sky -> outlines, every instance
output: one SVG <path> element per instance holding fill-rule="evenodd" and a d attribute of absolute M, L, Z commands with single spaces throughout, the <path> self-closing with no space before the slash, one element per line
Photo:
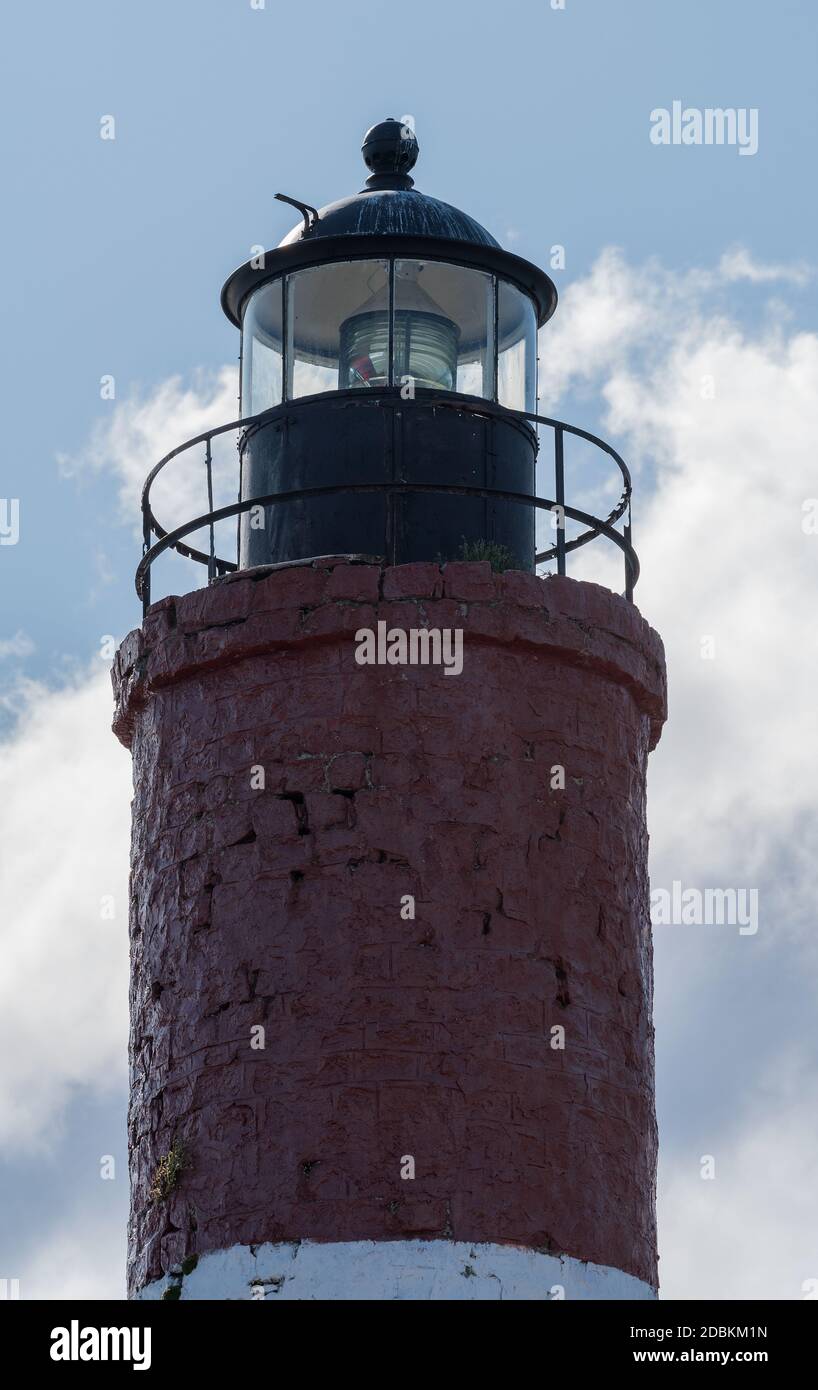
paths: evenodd
<path fill-rule="evenodd" d="M 635 477 L 634 538 L 643 568 L 636 603 L 667 644 L 671 717 L 648 773 L 652 885 L 758 890 L 758 931 L 719 926 L 655 926 L 660 1269 L 664 1297 L 801 1299 L 818 1279 L 818 1068 L 814 867 L 818 850 L 815 701 L 818 468 L 818 300 L 814 230 L 818 8 L 809 0 L 693 0 L 674 5 L 635 0 L 417 2 L 407 11 L 361 3 L 296 5 L 244 0 L 84 0 L 80 6 L 13 1 L 6 9 L 3 114 L 6 417 L 0 499 L 19 499 L 19 539 L 0 549 L 0 1278 L 19 1278 L 24 1298 L 122 1296 L 126 1205 L 127 872 L 130 759 L 110 733 L 109 648 L 141 620 L 132 577 L 139 555 L 138 487 L 155 460 L 198 430 L 236 417 L 238 335 L 218 307 L 222 281 L 259 244 L 276 245 L 296 218 L 272 197 L 279 190 L 319 207 L 362 187 L 361 135 L 380 118 L 412 114 L 420 146 L 416 186 L 473 214 L 504 246 L 550 270 L 561 302 L 540 340 L 540 409 L 605 436 L 630 463 Z M 684 105 L 757 111 L 758 147 L 653 144 L 651 112 Z M 567 456 L 567 491 L 580 507 L 606 494 L 581 454 Z M 621 588 L 620 566 L 596 546 L 570 572 Z M 180 477 L 165 497 L 169 511 L 188 516 L 200 482 Z M 166 584 L 189 589 L 203 578 L 179 564 L 162 572 Z M 115 140 L 99 138 L 104 117 L 115 117 Z M 101 398 L 100 380 L 112 375 L 115 398 Z M 551 269 L 553 247 L 564 247 L 564 269 Z"/>

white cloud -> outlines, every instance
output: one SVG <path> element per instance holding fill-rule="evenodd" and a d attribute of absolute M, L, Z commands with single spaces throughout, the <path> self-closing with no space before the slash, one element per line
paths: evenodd
<path fill-rule="evenodd" d="M 117 486 L 120 517 L 141 538 L 141 492 L 150 470 L 168 453 L 205 432 L 239 418 L 237 367 L 225 366 L 217 371 L 197 369 L 187 383 L 175 375 L 150 391 L 134 391 L 96 424 L 85 447 L 72 457 L 62 452 L 56 457 L 62 476 L 85 480 L 94 475 L 107 475 Z M 209 511 L 204 443 L 188 448 L 167 463 L 152 484 L 150 497 L 154 516 L 167 532 Z M 218 508 L 236 501 L 239 471 L 236 432 L 229 431 L 212 440 L 213 506 Z M 168 592 L 186 592 L 207 582 L 206 567 L 167 551 L 152 566 L 154 598 Z M 215 526 L 216 555 L 229 560 L 235 559 L 236 521 L 234 517 Z M 97 550 L 97 579 L 89 597 L 93 603 L 108 580 L 109 556 Z M 209 532 L 201 529 L 186 536 L 188 544 L 207 552 Z"/>
<path fill-rule="evenodd" d="M 0 659 L 11 657 L 23 658 L 33 653 L 35 649 L 35 644 L 29 636 L 19 630 L 13 637 L 6 639 L 0 639 Z"/>
<path fill-rule="evenodd" d="M 818 436 L 818 336 L 768 321 L 753 332 L 742 328 L 727 314 L 717 272 L 690 272 L 677 279 L 655 263 L 635 269 L 610 250 L 563 299 L 563 326 L 551 339 L 543 332 L 544 379 L 561 379 L 561 389 L 588 386 L 607 403 L 601 430 L 636 467 L 634 538 L 643 568 L 636 603 L 665 640 L 670 677 L 671 717 L 655 760 L 651 782 L 651 829 L 658 860 L 679 858 L 681 849 L 696 853 L 700 867 L 716 867 L 728 853 L 751 875 L 774 836 L 786 842 L 808 808 L 818 809 L 818 748 L 814 733 L 814 693 L 818 680 L 818 645 L 810 639 L 818 574 L 818 537 L 802 532 L 802 503 L 815 493 L 814 439 Z M 621 563 L 598 541 L 575 562 L 573 573 L 598 572 L 612 587 L 621 588 Z M 714 636 L 715 660 L 701 659 L 701 638 Z M 764 836 L 749 833 L 763 822 Z"/>
<path fill-rule="evenodd" d="M 786 339 L 776 329 L 752 339 L 717 328 L 681 336 L 654 371 L 639 380 L 632 374 L 612 380 L 607 389 L 611 421 L 618 433 L 631 434 L 658 460 L 658 485 L 639 521 L 638 542 L 646 579 L 638 599 L 667 642 L 673 715 L 667 731 L 654 832 L 661 830 L 677 855 L 681 838 L 694 845 L 711 866 L 728 857 L 752 876 L 763 850 L 777 837 L 784 845 L 797 834 L 807 811 L 818 808 L 818 748 L 815 737 L 815 690 L 818 683 L 818 647 L 807 638 L 812 626 L 818 571 L 818 537 L 802 532 L 802 503 L 814 488 L 814 441 L 818 427 L 818 336 L 802 334 Z M 698 386 L 705 375 L 714 377 L 715 399 L 703 400 Z M 714 637 L 715 659 L 701 659 L 701 638 Z M 752 842 L 747 832 L 761 824 L 765 834 Z"/>
<path fill-rule="evenodd" d="M 21 1300 L 90 1300 L 125 1299 L 126 1226 L 119 1213 L 113 1218 L 84 1205 L 57 1224 L 23 1261 L 17 1275 Z"/>
<path fill-rule="evenodd" d="M 542 413 L 550 414 L 567 388 L 591 380 L 646 337 L 661 310 L 661 292 L 658 266 L 635 272 L 616 248 L 607 248 L 599 257 L 586 278 L 573 283 L 562 295 L 557 314 L 540 334 L 539 357 L 540 404 Z"/>
<path fill-rule="evenodd" d="M 816 494 L 814 441 L 818 435 L 818 335 L 791 331 L 778 304 L 765 306 L 752 329 L 737 319 L 736 281 L 801 283 L 802 270 L 759 266 L 744 253 L 732 251 L 717 267 L 675 276 L 656 263 L 633 268 L 617 251 L 606 251 L 586 278 L 566 291 L 558 318 L 542 332 L 541 378 L 562 393 L 606 402 L 598 429 L 635 467 L 635 542 L 643 567 L 636 603 L 665 641 L 669 674 L 670 718 L 648 774 L 653 885 L 760 887 L 759 937 L 729 939 L 712 928 L 656 936 L 658 1086 L 674 1140 L 663 1139 L 660 1181 L 662 1279 L 665 1296 L 797 1298 L 801 1279 L 818 1276 L 807 1257 L 818 1245 L 813 1176 L 818 1157 L 816 1056 L 798 1065 L 799 1087 L 783 1084 L 794 1071 L 793 1052 L 809 1044 L 818 953 L 814 929 L 814 867 L 818 854 L 818 741 L 815 730 L 818 647 L 814 639 L 818 538 L 802 531 L 802 503 Z M 621 589 L 621 563 L 594 543 L 572 567 Z M 721 1154 L 720 1180 L 703 1183 L 697 1167 L 701 1152 Z M 663 1087 L 684 1080 L 683 1115 Z M 715 660 L 701 659 L 701 639 L 715 638 Z M 769 1073 L 759 1074 L 759 1055 L 768 1058 Z M 744 1046 L 729 1047 L 731 1032 Z"/>
<path fill-rule="evenodd" d="M 719 272 L 726 280 L 735 281 L 744 279 L 756 284 L 767 284 L 777 281 L 788 282 L 798 286 L 807 283 L 812 276 L 812 268 L 803 264 L 765 264 L 755 261 L 747 249 L 740 246 L 732 249 L 723 255 L 719 264 Z"/>
<path fill-rule="evenodd" d="M 176 375 L 149 392 L 135 392 L 115 405 L 110 416 L 97 424 L 86 447 L 77 456 L 57 455 L 62 475 L 108 474 L 118 480 L 122 519 L 139 526 L 141 489 L 150 470 L 167 453 L 201 433 L 239 418 L 237 368 L 226 366 L 217 371 L 198 370 L 187 385 Z M 167 530 L 208 511 L 203 445 L 173 459 L 160 474 L 152 490 L 154 513 Z M 214 441 L 215 506 L 235 498 L 238 469 L 234 435 L 230 433 L 222 440 Z"/>
<path fill-rule="evenodd" d="M 737 1133 L 720 1134 L 692 1124 L 688 1151 L 661 1158 L 659 1215 L 661 1295 L 670 1299 L 803 1299 L 805 1281 L 818 1280 L 818 1222 L 815 1209 L 815 1156 L 818 1151 L 818 1079 L 794 1056 L 787 1056 L 787 1068 L 776 1067 L 744 1101 L 744 1123 Z M 702 1179 L 700 1161 L 705 1153 L 715 1158 L 713 1179 Z"/>
<path fill-rule="evenodd" d="M 112 699 L 109 673 L 102 662 L 93 675 L 54 691 L 32 682 L 23 687 L 17 724 L 0 746 L 0 951 L 4 963 L 0 981 L 0 1144 L 16 1152 L 47 1149 L 58 1142 L 61 1118 L 77 1087 L 101 1093 L 123 1086 L 127 1052 L 128 865 L 131 780 L 129 756 L 111 733 Z M 115 920 L 101 918 L 101 899 L 113 895 Z"/>

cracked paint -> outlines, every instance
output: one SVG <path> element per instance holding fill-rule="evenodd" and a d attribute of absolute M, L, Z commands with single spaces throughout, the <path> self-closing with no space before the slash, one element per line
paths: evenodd
<path fill-rule="evenodd" d="M 652 1300 L 656 1291 L 647 1284 L 617 1270 L 519 1248 L 465 1242 L 406 1240 L 381 1242 L 304 1243 L 231 1248 L 204 1256 L 193 1277 L 185 1279 L 177 1296 L 183 1301 L 260 1299 L 259 1289 L 265 1301 L 328 1300 L 556 1301 L 578 1299 Z M 153 1301 L 167 1296 L 168 1281 L 161 1280 L 144 1288 L 138 1297 Z"/>

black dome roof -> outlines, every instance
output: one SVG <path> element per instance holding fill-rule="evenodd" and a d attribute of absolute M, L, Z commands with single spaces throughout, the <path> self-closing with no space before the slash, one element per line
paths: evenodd
<path fill-rule="evenodd" d="M 499 244 L 493 236 L 469 215 L 446 203 L 414 190 L 365 190 L 357 194 L 330 204 L 322 209 L 307 233 L 302 221 L 278 244 L 283 247 L 301 241 L 340 235 L 358 236 L 375 235 L 427 236 L 468 242 L 497 248 Z"/>
<path fill-rule="evenodd" d="M 365 188 L 356 194 L 328 205 L 321 209 L 308 227 L 303 220 L 278 244 L 282 247 L 329 236 L 370 236 L 374 235 L 427 236 L 493 247 L 499 247 L 497 240 L 472 217 L 452 206 L 415 190 L 408 171 L 414 166 L 419 150 L 414 132 L 399 121 L 391 118 L 372 127 L 363 139 L 362 154 L 371 173 Z"/>
<path fill-rule="evenodd" d="M 557 291 L 549 276 L 533 264 L 503 249 L 494 237 L 472 217 L 453 206 L 415 190 L 410 174 L 418 155 L 417 139 L 411 126 L 391 118 L 372 127 L 364 138 L 362 152 L 370 174 L 363 189 L 358 193 L 325 206 L 322 210 L 278 192 L 275 197 L 298 208 L 303 219 L 274 249 L 243 264 L 229 276 L 222 289 L 221 302 L 228 319 L 240 328 L 247 298 L 264 282 L 302 269 L 346 260 L 401 256 L 447 260 L 493 274 L 514 283 L 535 301 L 539 326 L 551 318 L 557 303 Z"/>

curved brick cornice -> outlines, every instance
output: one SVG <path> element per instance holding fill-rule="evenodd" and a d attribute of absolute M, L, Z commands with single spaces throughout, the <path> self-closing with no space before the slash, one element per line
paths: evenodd
<path fill-rule="evenodd" d="M 466 648 L 474 641 L 530 649 L 577 667 L 589 668 L 630 690 L 639 710 L 651 719 L 650 749 L 656 745 L 667 713 L 664 644 L 634 606 L 602 586 L 555 576 L 546 579 L 520 572 L 493 574 L 487 562 L 456 562 L 444 566 L 420 563 L 391 567 L 362 563 L 320 561 L 245 572 L 184 596 L 165 598 L 150 609 L 142 628 L 130 632 L 117 651 L 112 673 L 116 706 L 113 731 L 130 748 L 134 714 L 154 689 L 214 668 L 284 648 L 351 637 L 354 630 L 384 621 L 391 627 L 462 627 Z"/>

